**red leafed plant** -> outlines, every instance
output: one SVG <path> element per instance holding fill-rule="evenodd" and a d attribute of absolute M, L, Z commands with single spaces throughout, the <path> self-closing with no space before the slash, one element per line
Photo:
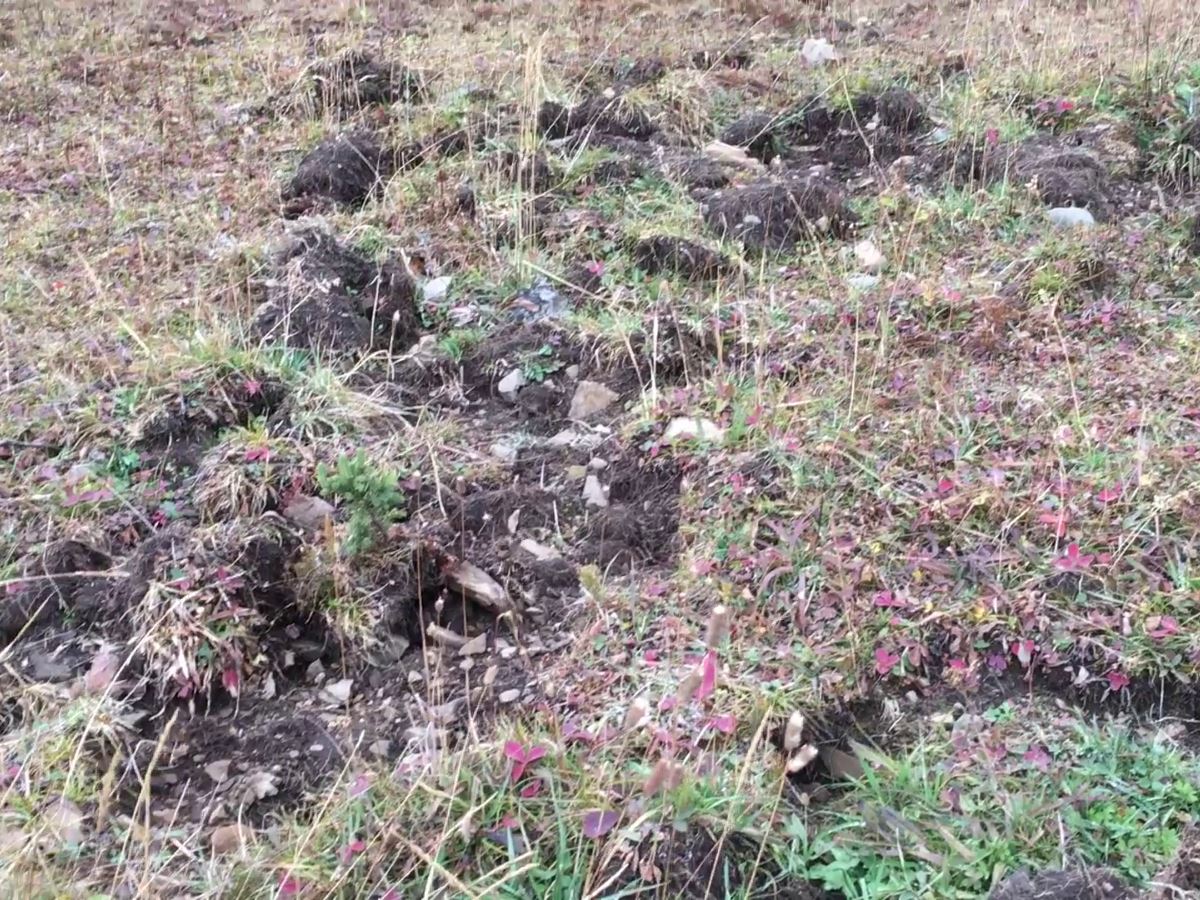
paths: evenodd
<path fill-rule="evenodd" d="M 527 746 L 515 741 L 508 741 L 504 746 L 504 756 L 512 762 L 509 779 L 513 782 L 519 781 L 524 774 L 528 766 L 543 758 L 547 754 L 545 748 L 535 745 Z"/>

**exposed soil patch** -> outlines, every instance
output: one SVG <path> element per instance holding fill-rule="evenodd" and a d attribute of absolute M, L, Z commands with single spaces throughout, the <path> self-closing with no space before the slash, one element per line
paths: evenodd
<path fill-rule="evenodd" d="M 282 193 L 285 215 L 296 216 L 325 201 L 348 207 L 356 207 L 381 190 L 394 169 L 394 161 L 391 154 L 383 150 L 374 135 L 363 130 L 333 136 L 319 143 L 302 159 L 294 176 Z"/>
<path fill-rule="evenodd" d="M 1070 871 L 1049 870 L 1037 873 L 1019 872 L 1006 879 L 989 894 L 988 900 L 1132 900 L 1139 895 L 1116 874 L 1102 869 L 1082 869 Z"/>
<path fill-rule="evenodd" d="M 864 93 L 856 96 L 848 108 L 832 108 L 822 96 L 812 96 L 781 117 L 774 129 L 788 142 L 780 152 L 797 163 L 829 165 L 844 175 L 871 165 L 885 165 L 903 156 L 916 154 L 920 151 L 919 136 L 929 128 L 929 120 L 919 99 L 905 88 L 892 87 L 877 95 Z"/>
<path fill-rule="evenodd" d="M 830 897 L 824 890 L 794 878 L 777 878 L 770 873 L 770 866 L 763 864 L 757 841 L 742 834 L 714 834 L 702 827 L 694 827 L 683 833 L 666 827 L 647 838 L 626 858 L 625 865 L 615 875 L 617 883 L 631 887 L 642 882 L 646 891 L 658 896 L 696 900 L 712 900 L 733 896 L 745 896 L 759 900 L 823 900 Z M 651 873 L 658 878 L 652 885 L 644 880 Z"/>
<path fill-rule="evenodd" d="M 752 63 L 752 55 L 748 52 L 735 46 L 722 50 L 702 50 L 694 52 L 691 58 L 693 68 L 708 69 L 720 67 L 735 69 L 748 69 Z"/>
<path fill-rule="evenodd" d="M 279 813 L 297 808 L 345 764 L 345 753 L 330 726 L 317 711 L 296 709 L 292 704 L 253 700 L 209 714 L 181 720 L 173 731 L 158 776 L 152 783 L 157 808 L 171 811 L 179 801 L 185 820 L 211 824 L 240 820 L 258 826 Z M 136 770 L 130 769 L 131 790 L 137 785 Z"/>
<path fill-rule="evenodd" d="M 498 158 L 496 165 L 497 169 L 502 176 L 524 191 L 535 193 L 544 193 L 554 185 L 554 175 L 548 159 L 544 153 L 524 154 L 514 150 L 505 150 Z"/>
<path fill-rule="evenodd" d="M 592 516 L 585 529 L 579 551 L 580 558 L 611 572 L 623 572 L 636 567 L 666 562 L 674 557 L 679 519 L 678 498 L 682 475 L 677 463 L 667 460 L 645 460 L 635 457 L 615 460 L 601 475 L 602 482 L 606 479 L 608 506 Z"/>
<path fill-rule="evenodd" d="M 747 249 L 788 249 L 801 240 L 827 234 L 845 237 L 858 219 L 847 205 L 844 193 L 836 183 L 819 175 L 788 181 L 761 181 L 714 194 L 708 200 L 704 218 L 709 228 L 723 237 L 743 241 Z"/>
<path fill-rule="evenodd" d="M 633 246 L 633 257 L 638 267 L 649 274 L 668 272 L 676 273 L 690 280 L 699 280 L 715 278 L 735 272 L 734 264 L 726 256 L 697 242 L 673 236 L 659 235 L 642 238 Z"/>
<path fill-rule="evenodd" d="M 417 73 L 397 64 L 381 62 L 364 50 L 350 50 L 334 58 L 314 65 L 311 70 L 312 94 L 317 111 L 330 110 L 342 116 L 351 115 L 368 106 L 388 104 L 403 100 L 411 102 L 421 99 L 424 93 L 423 80 Z"/>
<path fill-rule="evenodd" d="M 287 396 L 287 389 L 281 382 L 255 372 L 225 374 L 203 387 L 182 394 L 166 402 L 148 419 L 141 424 L 135 439 L 137 448 L 164 461 L 168 467 L 178 470 L 195 469 L 204 451 L 222 429 L 246 425 L 256 418 L 265 417 L 272 424 L 281 425 L 286 415 L 283 409 Z"/>
<path fill-rule="evenodd" d="M 377 345 L 400 353 L 415 342 L 419 326 L 413 281 L 401 266 L 390 262 L 376 263 L 347 247 L 319 228 L 301 229 L 275 258 L 273 276 L 268 283 L 267 299 L 256 312 L 255 329 L 262 338 L 290 346 L 313 349 L 322 348 L 337 352 L 359 351 Z"/>
<path fill-rule="evenodd" d="M 95 574 L 107 571 L 113 562 L 107 553 L 80 540 L 67 539 L 52 543 L 40 554 L 27 563 L 25 575 L 31 579 L 26 588 L 0 596 L 0 641 L 7 642 L 24 630 L 27 637 L 41 631 L 49 624 L 69 619 L 76 623 L 90 623 L 104 614 L 112 580 Z"/>

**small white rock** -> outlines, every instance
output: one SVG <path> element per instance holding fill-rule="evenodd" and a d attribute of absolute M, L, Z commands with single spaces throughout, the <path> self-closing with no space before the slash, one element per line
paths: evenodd
<path fill-rule="evenodd" d="M 445 298 L 448 293 L 452 280 L 452 276 L 443 276 L 429 280 L 423 287 L 423 297 L 426 302 L 436 302 Z"/>
<path fill-rule="evenodd" d="M 603 508 L 609 505 L 607 491 L 601 483 L 596 475 L 590 473 L 585 480 L 582 495 L 586 505 L 598 508 Z"/>
<path fill-rule="evenodd" d="M 530 538 L 525 538 L 520 543 L 520 548 L 538 560 L 542 561 L 550 559 L 556 559 L 560 557 L 559 552 L 553 548 L 549 547 Z"/>
<path fill-rule="evenodd" d="M 322 692 L 326 699 L 338 704 L 345 704 L 349 699 L 351 695 L 354 683 L 353 679 L 343 679 L 331 683 L 324 687 Z"/>
<path fill-rule="evenodd" d="M 497 383 L 496 387 L 497 391 L 501 396 L 510 401 L 515 400 L 517 393 L 527 382 L 524 373 L 519 369 L 513 369 L 508 373 Z"/>
<path fill-rule="evenodd" d="M 521 692 L 517 689 L 510 689 L 499 694 L 498 698 L 501 703 L 508 704 L 512 703 L 519 699 Z"/>
<path fill-rule="evenodd" d="M 467 657 L 481 654 L 487 652 L 487 633 L 483 632 L 467 641 L 459 650 L 459 656 Z"/>
<path fill-rule="evenodd" d="M 594 457 L 588 462 L 588 467 L 591 471 L 598 472 L 602 471 L 608 467 L 608 461 L 599 457 Z"/>
<path fill-rule="evenodd" d="M 1087 229 L 1095 227 L 1096 223 L 1094 216 L 1087 209 L 1074 207 L 1061 207 L 1048 210 L 1047 215 L 1051 224 L 1058 228 L 1069 228 L 1080 227 Z"/>
<path fill-rule="evenodd" d="M 680 439 L 699 439 L 706 442 L 717 444 L 723 443 L 725 435 L 725 430 L 709 419 L 694 417 L 677 417 L 669 423 L 664 433 L 664 440 L 669 441 Z"/>

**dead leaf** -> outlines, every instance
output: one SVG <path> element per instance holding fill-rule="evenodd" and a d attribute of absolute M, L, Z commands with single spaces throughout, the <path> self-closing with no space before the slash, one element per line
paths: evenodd
<path fill-rule="evenodd" d="M 242 780 L 240 794 L 240 803 L 247 806 L 267 797 L 275 795 L 278 791 L 276 775 L 263 771 L 258 771 L 245 776 Z"/>

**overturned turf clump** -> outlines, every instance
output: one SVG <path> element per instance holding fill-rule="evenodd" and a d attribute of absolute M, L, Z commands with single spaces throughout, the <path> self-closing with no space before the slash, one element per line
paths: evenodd
<path fill-rule="evenodd" d="M 719 139 L 724 143 L 745 148 L 748 154 L 764 163 L 768 163 L 779 154 L 779 142 L 774 130 L 775 118 L 769 114 L 757 112 L 747 114 L 737 119 L 723 130 Z"/>
<path fill-rule="evenodd" d="M 875 109 L 880 125 L 894 129 L 900 133 L 906 133 L 920 131 L 927 127 L 929 123 L 923 105 L 913 93 L 901 87 L 893 87 L 886 90 L 875 99 Z"/>
<path fill-rule="evenodd" d="M 285 627 L 290 624 L 297 628 L 304 617 L 295 607 L 288 581 L 288 562 L 295 540 L 278 524 L 267 518 L 235 521 L 200 530 L 181 523 L 146 540 L 126 563 L 127 578 L 114 587 L 115 606 L 123 611 L 144 657 L 145 669 L 162 695 L 202 696 L 219 684 L 235 695 L 243 677 L 249 673 L 270 635 L 278 628 L 280 640 L 286 639 Z"/>
<path fill-rule="evenodd" d="M 1113 199 L 1109 173 L 1103 162 L 1087 148 L 1066 145 L 1056 137 L 1035 137 L 1022 144 L 979 149 L 967 148 L 955 159 L 954 176 L 960 182 L 974 182 L 989 184 L 1005 180 L 1013 181 L 1029 186 L 1044 204 L 1051 207 L 1075 206 L 1089 209 L 1098 220 L 1105 220 L 1111 213 Z"/>
<path fill-rule="evenodd" d="M 994 889 L 988 896 L 988 900 L 1131 900 L 1138 895 L 1116 874 L 1104 869 L 1084 869 L 1075 871 L 1049 870 L 1033 874 L 1022 871 L 1012 875 Z"/>
<path fill-rule="evenodd" d="M 538 127 L 540 132 L 550 139 L 559 139 L 582 132 L 643 140 L 647 140 L 658 130 L 645 111 L 620 95 L 611 98 L 603 95 L 596 95 L 586 99 L 574 107 L 569 109 L 552 101 L 546 101 L 538 111 Z"/>
<path fill-rule="evenodd" d="M 268 297 L 256 313 L 255 330 L 265 340 L 308 349 L 325 349 L 335 352 L 351 352 L 378 346 L 401 353 L 414 343 L 419 327 L 413 280 L 400 266 L 389 262 L 377 263 L 344 246 L 327 233 L 318 229 L 305 229 L 296 235 L 275 260 L 274 275 L 268 284 Z"/>
<path fill-rule="evenodd" d="M 317 110 L 332 111 L 340 115 L 349 115 L 371 105 L 384 105 L 399 101 L 412 101 L 420 99 L 423 94 L 422 80 L 418 74 L 398 65 L 380 62 L 364 51 L 353 50 L 317 64 L 311 70 L 312 93 Z"/>
<path fill-rule="evenodd" d="M 722 237 L 741 240 L 748 249 L 788 249 L 807 236 L 825 234 L 845 237 L 852 229 L 858 217 L 847 207 L 845 193 L 832 181 L 819 175 L 802 179 L 782 182 L 762 181 L 720 192 L 709 197 L 704 217 L 709 228 Z"/>
<path fill-rule="evenodd" d="M 664 272 L 674 272 L 690 280 L 699 280 L 715 278 L 733 272 L 734 266 L 726 256 L 697 242 L 669 235 L 654 235 L 637 240 L 633 248 L 633 254 L 636 265 L 649 275 Z"/>
<path fill-rule="evenodd" d="M 514 150 L 506 150 L 499 157 L 496 164 L 497 171 L 506 179 L 525 192 L 544 193 L 552 187 L 554 180 L 553 172 L 546 155 L 542 153 L 524 154 Z"/>
<path fill-rule="evenodd" d="M 360 131 L 338 135 L 322 141 L 305 155 L 282 195 L 290 214 L 298 214 L 323 200 L 347 207 L 359 206 L 380 189 L 393 172 L 394 162 L 390 154 L 383 150 L 374 136 L 366 132 Z"/>

